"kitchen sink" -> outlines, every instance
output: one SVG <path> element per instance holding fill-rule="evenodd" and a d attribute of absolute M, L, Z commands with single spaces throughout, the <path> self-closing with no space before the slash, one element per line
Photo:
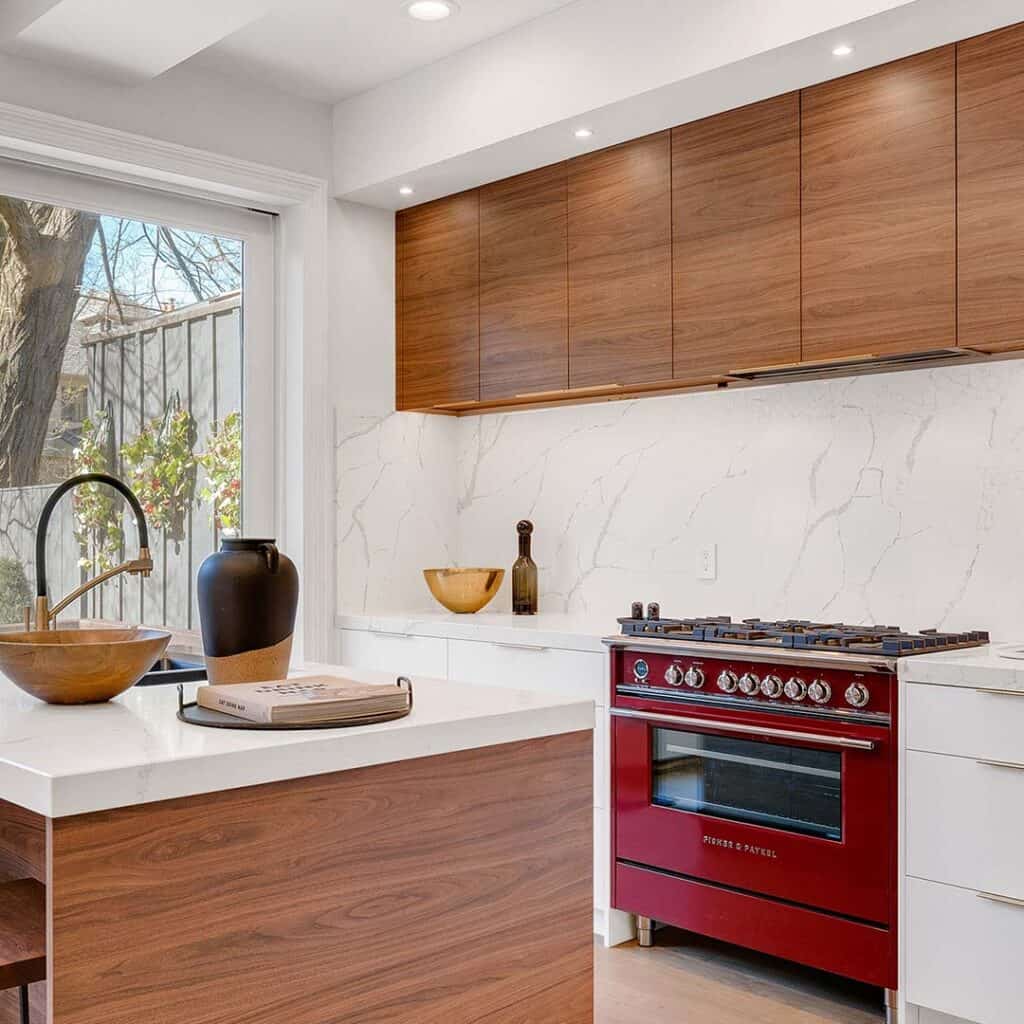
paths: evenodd
<path fill-rule="evenodd" d="M 140 686 L 148 686 L 203 681 L 207 679 L 206 667 L 200 662 L 196 662 L 167 657 L 163 657 L 157 661 L 135 685 Z"/>

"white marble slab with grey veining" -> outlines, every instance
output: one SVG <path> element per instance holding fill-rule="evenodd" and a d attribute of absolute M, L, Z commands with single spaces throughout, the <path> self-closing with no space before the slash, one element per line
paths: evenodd
<path fill-rule="evenodd" d="M 58 817 L 394 762 L 594 728 L 594 705 L 590 700 L 414 677 L 415 702 L 411 715 L 395 721 L 351 728 L 297 731 L 241 731 L 206 728 L 181 723 L 177 718 L 176 686 L 135 687 L 109 703 L 84 706 L 52 706 L 37 701 L 0 676 L 0 798 L 48 817 Z M 368 682 L 394 682 L 394 675 L 332 666 L 306 666 L 306 670 L 333 674 Z"/>
<path fill-rule="evenodd" d="M 1024 697 L 1024 642 L 1012 643 L 996 643 L 977 648 L 914 656 L 902 659 L 899 664 L 899 676 L 902 682 L 996 690 L 1019 691 Z"/>

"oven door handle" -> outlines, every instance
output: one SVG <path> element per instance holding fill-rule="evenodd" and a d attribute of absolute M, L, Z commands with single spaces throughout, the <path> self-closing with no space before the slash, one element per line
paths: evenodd
<path fill-rule="evenodd" d="M 619 708 L 612 708 L 611 716 L 670 725 L 696 726 L 717 731 L 753 735 L 788 740 L 802 741 L 813 744 L 857 750 L 872 751 L 877 745 L 873 740 L 819 734 L 754 725 L 742 725 L 698 718 L 652 713 Z"/>

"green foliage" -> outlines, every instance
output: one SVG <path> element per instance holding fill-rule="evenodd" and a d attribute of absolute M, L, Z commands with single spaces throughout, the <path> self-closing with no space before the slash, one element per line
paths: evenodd
<path fill-rule="evenodd" d="M 207 450 L 197 456 L 197 460 L 206 472 L 207 481 L 201 492 L 201 498 L 213 504 L 219 528 L 226 532 L 237 532 L 240 528 L 241 514 L 241 414 L 237 411 L 232 411 L 215 428 L 208 441 Z"/>
<path fill-rule="evenodd" d="M 14 558 L 0 558 L 0 623 L 9 624 L 22 622 L 24 608 L 32 602 L 32 591 L 21 563 Z"/>
<path fill-rule="evenodd" d="M 184 540 L 188 512 L 195 495 L 196 461 L 193 450 L 196 439 L 196 428 L 193 416 L 176 401 L 165 414 L 150 421 L 135 439 L 122 445 L 121 455 L 130 486 L 139 499 L 148 522 L 153 528 L 165 530 L 170 538 L 176 541 Z"/>
<path fill-rule="evenodd" d="M 74 532 L 80 548 L 79 565 L 89 572 L 101 572 L 113 567 L 118 562 L 124 539 L 121 517 L 122 500 L 109 488 L 99 484 L 89 483 L 76 488 L 72 495 L 74 518 Z M 73 454 L 73 470 L 75 475 L 95 472 L 112 473 L 112 428 L 109 413 L 101 409 L 83 422 L 81 442 Z"/>

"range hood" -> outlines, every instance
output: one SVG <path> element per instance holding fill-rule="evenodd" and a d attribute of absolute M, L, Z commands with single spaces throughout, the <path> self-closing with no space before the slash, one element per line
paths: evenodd
<path fill-rule="evenodd" d="M 734 370 L 725 374 L 726 380 L 745 381 L 763 381 L 775 379 L 795 380 L 809 378 L 820 378 L 824 375 L 919 366 L 923 364 L 948 362 L 968 358 L 985 357 L 985 353 L 958 347 L 886 355 L 868 354 L 825 360 Z"/>

